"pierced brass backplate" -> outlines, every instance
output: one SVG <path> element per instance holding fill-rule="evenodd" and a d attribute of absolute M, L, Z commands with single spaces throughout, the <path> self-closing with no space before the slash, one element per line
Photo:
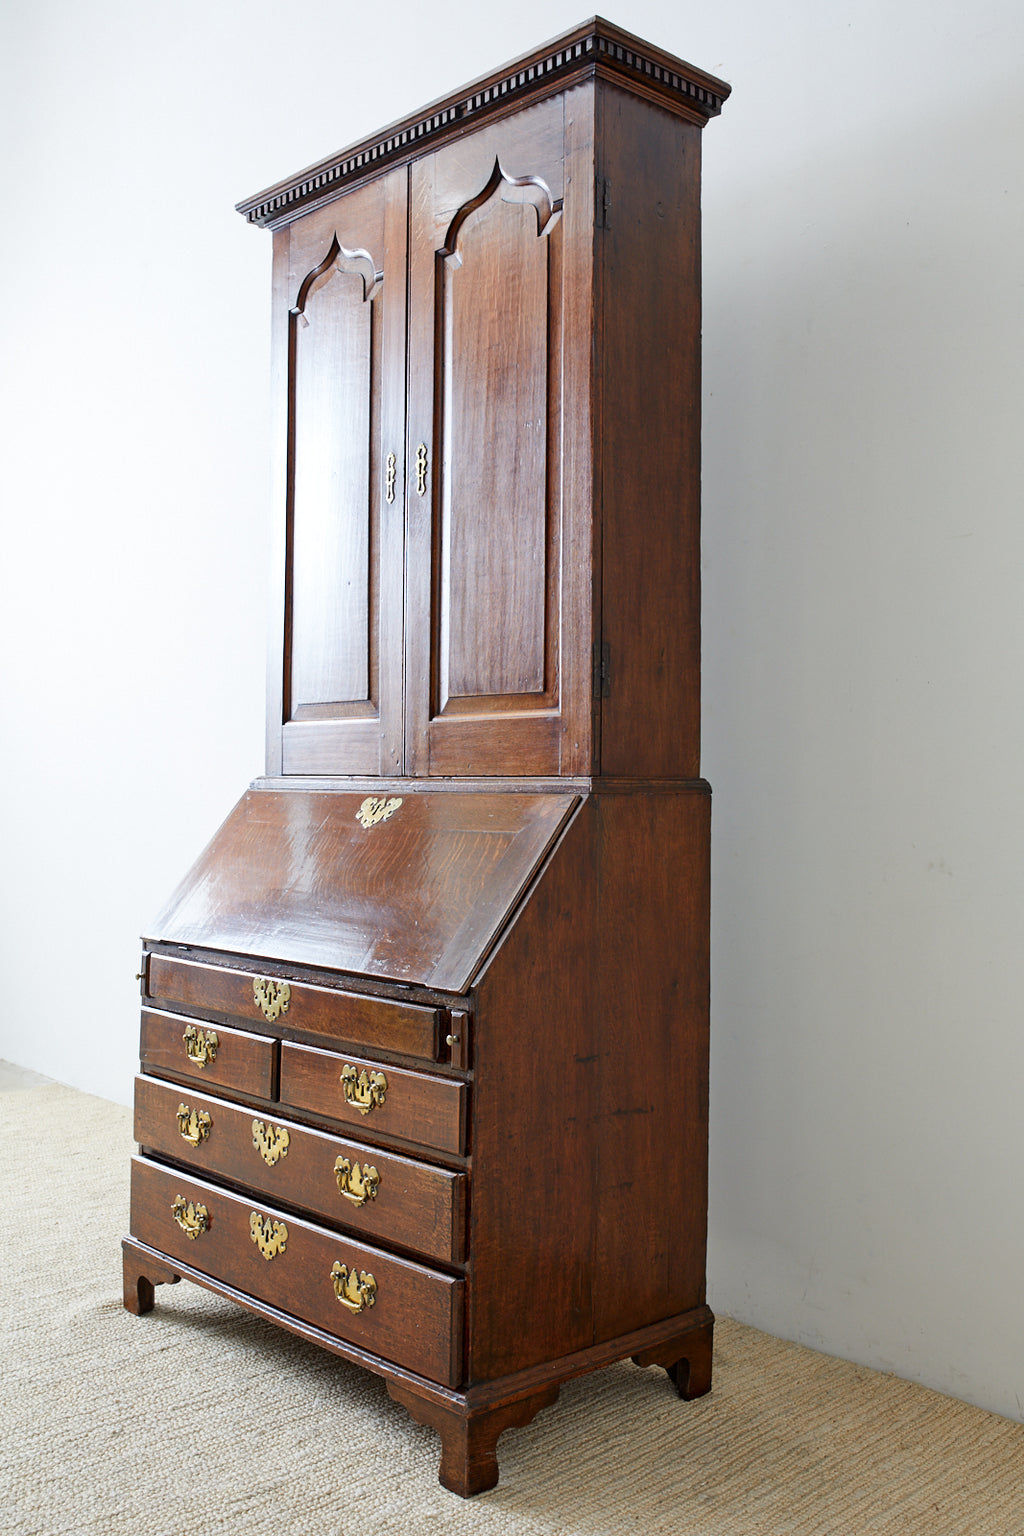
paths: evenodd
<path fill-rule="evenodd" d="M 353 1064 L 346 1063 L 340 1076 L 345 1100 L 365 1116 L 375 1107 L 384 1105 L 387 1091 L 387 1081 L 384 1073 L 377 1071 L 368 1072 L 365 1068 L 359 1073 Z"/>
<path fill-rule="evenodd" d="M 353 1268 L 351 1273 L 345 1265 L 336 1260 L 331 1272 L 335 1296 L 342 1305 L 355 1314 L 375 1305 L 377 1282 L 371 1273 L 363 1272 L 357 1275 L 357 1271 Z"/>
<path fill-rule="evenodd" d="M 260 1216 L 257 1212 L 253 1211 L 250 1216 L 250 1236 L 264 1258 L 268 1262 L 285 1251 L 289 1231 L 285 1223 L 269 1217 Z"/>
<path fill-rule="evenodd" d="M 209 1112 L 196 1110 L 183 1101 L 178 1107 L 176 1117 L 180 1135 L 191 1146 L 196 1147 L 209 1136 L 213 1124 Z"/>
<path fill-rule="evenodd" d="M 273 1166 L 286 1155 L 290 1144 L 290 1137 L 288 1129 L 284 1127 L 267 1126 L 264 1122 L 254 1119 L 252 1123 L 252 1134 L 253 1144 L 267 1165 Z"/>
<path fill-rule="evenodd" d="M 403 803 L 402 797 L 389 797 L 366 797 L 356 814 L 356 819 L 364 828 L 368 829 L 390 818 Z"/>
<path fill-rule="evenodd" d="M 183 1040 L 187 1057 L 195 1065 L 201 1068 L 215 1060 L 220 1041 L 215 1031 L 198 1029 L 195 1025 L 189 1025 L 183 1033 Z"/>
<path fill-rule="evenodd" d="M 357 1206 L 362 1206 L 369 1200 L 376 1199 L 380 1182 L 380 1173 L 372 1166 L 353 1162 L 347 1158 L 339 1156 L 334 1164 L 334 1170 L 339 1192 L 347 1199 Z"/>
<path fill-rule="evenodd" d="M 290 999 L 290 985 L 285 982 L 279 982 L 271 978 L 257 978 L 253 979 L 253 990 L 254 1000 L 268 1022 L 274 1022 L 282 1013 L 287 1012 Z"/>
<path fill-rule="evenodd" d="M 179 1195 L 174 1199 L 171 1209 L 173 1217 L 186 1236 L 193 1241 L 203 1232 L 209 1230 L 210 1224 L 209 1209 L 204 1205 L 185 1200 L 184 1196 Z"/>
<path fill-rule="evenodd" d="M 396 470 L 396 454 L 392 452 L 387 455 L 386 462 L 386 485 L 385 496 L 388 503 L 393 505 L 395 498 Z"/>

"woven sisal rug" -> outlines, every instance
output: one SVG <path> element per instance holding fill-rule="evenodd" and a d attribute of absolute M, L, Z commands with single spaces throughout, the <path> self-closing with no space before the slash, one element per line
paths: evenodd
<path fill-rule="evenodd" d="M 717 1330 L 715 1387 L 710 1397 L 689 1405 L 676 1399 L 663 1372 L 622 1365 L 566 1385 L 556 1406 L 501 1440 L 498 1488 L 466 1504 L 436 1482 L 439 1441 L 389 1400 L 381 1380 L 306 1346 L 188 1283 L 158 1289 L 155 1313 L 136 1319 L 121 1309 L 119 1239 L 127 1227 L 127 1162 L 132 1146 L 128 1111 L 52 1084 L 0 1096 L 6 1170 L 0 1289 L 4 1341 L 0 1460 L 0 1529 L 18 1536 L 461 1536 L 613 1536 L 628 1532 L 690 1536 L 1021 1536 L 1024 1531 L 1024 1427 L 908 1384 L 720 1320 Z"/>

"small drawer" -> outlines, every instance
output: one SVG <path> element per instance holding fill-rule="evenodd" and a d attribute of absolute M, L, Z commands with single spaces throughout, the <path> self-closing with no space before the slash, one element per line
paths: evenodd
<path fill-rule="evenodd" d="M 278 1119 L 149 1078 L 136 1078 L 135 1137 L 141 1146 L 163 1156 L 260 1191 L 269 1197 L 376 1239 L 383 1239 L 445 1263 L 460 1263 L 464 1256 L 466 1176 Z"/>
<path fill-rule="evenodd" d="M 462 1313 L 465 1282 L 399 1258 L 229 1192 L 215 1185 L 136 1158 L 132 1168 L 131 1234 L 167 1256 L 349 1342 L 446 1386 L 457 1386 L 461 1378 Z"/>
<path fill-rule="evenodd" d="M 465 1147 L 468 1086 L 461 1081 L 402 1070 L 385 1064 L 286 1042 L 282 1044 L 281 1069 L 281 1102 L 371 1132 L 397 1137 L 446 1152 L 461 1154 Z"/>
<path fill-rule="evenodd" d="M 143 1068 L 197 1079 L 205 1084 L 227 1087 L 265 1099 L 276 1098 L 278 1042 L 272 1039 L 176 1014 L 168 1014 L 144 1008 L 142 1012 L 140 1057 Z"/>
<path fill-rule="evenodd" d="M 247 1020 L 263 1020 L 360 1046 L 436 1061 L 440 1045 L 442 1010 L 267 976 L 259 973 L 158 954 L 149 957 L 147 996 L 234 1016 Z"/>

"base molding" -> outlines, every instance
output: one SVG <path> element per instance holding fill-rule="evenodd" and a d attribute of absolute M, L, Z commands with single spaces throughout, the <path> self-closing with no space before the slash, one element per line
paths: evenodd
<path fill-rule="evenodd" d="M 137 1316 L 153 1309 L 155 1287 L 185 1278 L 340 1357 L 383 1377 L 390 1395 L 418 1422 L 437 1429 L 442 1439 L 439 1482 L 463 1498 L 494 1488 L 498 1480 L 497 1441 L 505 1429 L 527 1426 L 540 1411 L 556 1402 L 562 1383 L 629 1358 L 638 1366 L 663 1366 L 683 1399 L 692 1399 L 710 1391 L 714 1315 L 705 1305 L 574 1353 L 500 1378 L 467 1384 L 461 1391 L 441 1386 L 302 1321 L 127 1236 L 122 1241 L 124 1260 L 124 1306 Z"/>

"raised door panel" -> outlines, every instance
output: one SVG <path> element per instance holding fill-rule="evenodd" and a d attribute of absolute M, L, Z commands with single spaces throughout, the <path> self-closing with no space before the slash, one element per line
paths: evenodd
<path fill-rule="evenodd" d="M 398 173 L 353 192 L 281 233 L 276 303 L 286 426 L 285 479 L 286 530 L 282 574 L 282 664 L 275 694 L 280 698 L 281 766 L 285 773 L 381 773 L 401 767 L 402 707 L 401 703 L 405 276 L 405 177 Z"/>
<path fill-rule="evenodd" d="M 567 221 L 565 98 L 557 98 L 414 164 L 411 178 L 409 462 L 411 466 L 407 550 L 407 766 L 416 774 L 552 773 L 583 768 L 564 747 L 565 731 L 573 729 L 578 757 L 581 711 L 573 671 L 566 687 L 565 650 L 576 647 L 581 605 L 567 562 L 582 508 L 564 477 L 563 411 L 567 365 L 575 381 L 574 334 L 567 335 L 566 300 L 581 250 L 579 210 Z M 587 201 L 574 187 L 574 203 Z"/>

